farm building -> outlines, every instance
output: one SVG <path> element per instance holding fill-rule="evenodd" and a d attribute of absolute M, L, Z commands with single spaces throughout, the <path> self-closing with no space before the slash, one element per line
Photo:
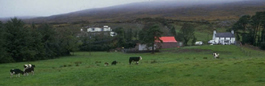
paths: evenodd
<path fill-rule="evenodd" d="M 161 47 L 162 48 L 172 48 L 180 46 L 179 45 L 175 39 L 175 37 L 173 36 L 164 36 L 159 38 L 163 41 L 163 43 L 159 43 L 159 44 Z"/>
<path fill-rule="evenodd" d="M 160 41 L 156 41 L 155 45 L 154 43 L 154 50 L 156 51 L 160 51 L 157 49 L 168 48 L 173 48 L 178 47 L 182 44 L 178 44 L 178 42 L 176 41 L 174 36 L 163 36 L 165 37 L 160 37 L 160 39 L 164 42 L 162 43 L 158 42 Z M 149 47 L 145 44 L 137 43 L 135 47 L 133 48 L 128 49 L 124 49 L 124 52 L 130 53 L 131 52 L 150 52 L 152 49 L 152 47 Z"/>
<path fill-rule="evenodd" d="M 112 31 L 111 27 L 107 26 L 103 26 L 102 28 L 100 27 L 87 27 L 89 26 L 81 28 L 81 32 L 86 32 L 94 35 L 98 34 L 102 34 L 106 35 L 115 36 L 116 34 L 116 33 Z M 83 30 L 87 29 L 86 30 L 86 31 Z"/>
<path fill-rule="evenodd" d="M 215 29 L 213 32 L 213 39 L 211 40 L 211 44 L 217 44 L 228 45 L 235 44 L 236 41 L 234 40 L 236 40 L 235 37 L 233 29 L 231 32 L 217 33 Z"/>
<path fill-rule="evenodd" d="M 163 36 L 165 37 L 160 37 L 160 39 L 164 42 L 162 43 L 161 43 L 158 41 L 157 40 L 154 46 L 156 46 L 154 48 L 155 50 L 163 48 L 172 48 L 180 46 L 179 45 L 175 39 L 175 37 L 173 36 Z M 152 50 L 152 47 L 149 47 L 145 44 L 143 44 L 137 43 L 135 48 L 134 49 L 138 51 L 145 51 Z"/>

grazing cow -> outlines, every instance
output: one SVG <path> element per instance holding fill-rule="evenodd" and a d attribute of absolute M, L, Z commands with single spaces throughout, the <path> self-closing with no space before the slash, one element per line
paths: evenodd
<path fill-rule="evenodd" d="M 219 54 L 217 53 L 213 53 L 214 58 L 219 58 Z"/>
<path fill-rule="evenodd" d="M 32 73 L 34 76 L 34 71 L 35 65 L 29 64 L 25 64 L 24 67 L 24 73 L 28 75 L 28 73 Z"/>
<path fill-rule="evenodd" d="M 140 56 L 138 57 L 130 57 L 129 59 L 129 63 L 130 65 L 132 61 L 135 61 L 137 65 L 138 63 L 138 61 L 142 60 L 142 57 Z"/>
<path fill-rule="evenodd" d="M 106 67 L 107 66 L 110 64 L 106 62 L 104 63 Z"/>
<path fill-rule="evenodd" d="M 16 75 L 16 78 L 18 76 L 19 78 L 21 73 L 23 76 L 24 72 L 22 70 L 18 69 L 11 69 L 10 71 L 11 79 L 13 75 Z"/>
<path fill-rule="evenodd" d="M 113 61 L 111 64 L 112 65 L 116 65 L 117 63 L 117 61 Z"/>

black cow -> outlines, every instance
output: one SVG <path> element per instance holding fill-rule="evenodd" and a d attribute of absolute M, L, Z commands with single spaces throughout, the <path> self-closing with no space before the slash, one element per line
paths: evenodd
<path fill-rule="evenodd" d="M 28 73 L 32 73 L 34 76 L 34 71 L 35 65 L 29 64 L 25 64 L 24 67 L 24 73 L 28 75 Z"/>
<path fill-rule="evenodd" d="M 23 76 L 24 72 L 22 70 L 18 69 L 11 69 L 10 72 L 11 77 L 14 75 L 21 77 L 20 76 L 21 73 Z"/>
<path fill-rule="evenodd" d="M 117 63 L 117 61 L 113 61 L 111 64 L 112 65 L 116 65 Z"/>
<path fill-rule="evenodd" d="M 129 63 L 130 65 L 132 61 L 135 61 L 137 65 L 138 63 L 138 61 L 142 60 L 142 57 L 140 56 L 138 57 L 130 57 L 129 59 Z"/>

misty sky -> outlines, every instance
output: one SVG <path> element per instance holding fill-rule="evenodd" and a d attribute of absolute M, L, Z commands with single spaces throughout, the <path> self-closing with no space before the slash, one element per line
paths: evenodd
<path fill-rule="evenodd" d="M 83 10 L 85 9 L 98 8 L 113 6 L 118 5 L 131 3 L 136 2 L 140 2 L 144 3 L 147 1 L 167 1 L 165 0 L 0 0 L 0 18 L 8 17 L 23 16 L 49 16 L 53 15 L 66 13 Z M 170 0 L 173 1 L 187 1 L 191 2 L 204 1 L 202 0 Z M 209 0 L 212 1 L 239 1 L 237 0 Z"/>

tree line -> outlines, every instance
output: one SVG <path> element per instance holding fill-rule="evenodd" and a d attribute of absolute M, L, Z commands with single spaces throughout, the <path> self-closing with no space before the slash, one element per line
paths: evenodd
<path fill-rule="evenodd" d="M 14 62 L 31 61 L 39 60 L 56 58 L 61 56 L 70 55 L 70 52 L 77 50 L 77 44 L 78 40 L 75 38 L 75 34 L 69 29 L 57 29 L 47 24 L 36 25 L 34 24 L 30 25 L 26 25 L 23 21 L 16 18 L 14 18 L 4 23 L 0 22 L 0 53 L 0 63 Z"/>
<path fill-rule="evenodd" d="M 31 61 L 57 58 L 62 56 L 71 55 L 70 53 L 78 50 L 83 51 L 110 51 L 114 49 L 129 48 L 134 48 L 137 43 L 147 44 L 148 47 L 152 47 L 152 51 L 154 51 L 154 46 L 155 40 L 163 41 L 158 38 L 164 35 L 162 28 L 166 26 L 171 35 L 176 37 L 176 40 L 184 42 L 184 45 L 188 45 L 188 41 L 196 39 L 194 35 L 194 26 L 186 22 L 177 34 L 176 30 L 174 25 L 169 23 L 165 20 L 161 19 L 154 21 L 144 21 L 142 29 L 136 30 L 131 28 L 127 29 L 120 27 L 114 29 L 114 32 L 116 32 L 116 36 L 112 37 L 110 35 L 106 35 L 106 33 L 91 34 L 86 32 L 80 32 L 82 33 L 76 31 L 71 28 L 61 27 L 63 28 L 56 28 L 48 24 L 39 24 L 37 25 L 33 24 L 29 25 L 24 23 L 23 21 L 16 18 L 14 18 L 5 23 L 0 22 L 0 55 L 1 53 L 0 59 L 0 63 L 16 62 Z"/>
<path fill-rule="evenodd" d="M 237 39 L 243 44 L 248 44 L 253 45 L 259 47 L 264 50 L 265 50 L 265 12 L 256 12 L 256 14 L 252 16 L 248 15 L 245 15 L 241 17 L 240 18 L 229 30 L 231 30 L 231 29 L 235 31 Z"/>

